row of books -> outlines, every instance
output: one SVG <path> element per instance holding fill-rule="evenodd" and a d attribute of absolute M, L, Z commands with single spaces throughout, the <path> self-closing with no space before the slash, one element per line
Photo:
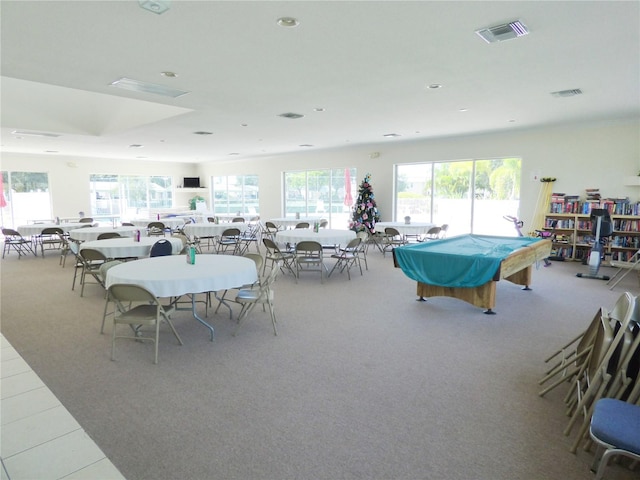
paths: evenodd
<path fill-rule="evenodd" d="M 611 260 L 624 261 L 631 261 L 631 259 L 636 252 L 630 251 L 616 251 L 611 253 Z"/>
<path fill-rule="evenodd" d="M 628 199 L 603 199 L 596 201 L 583 201 L 571 199 L 562 201 L 558 200 L 550 202 L 549 213 L 557 213 L 590 214 L 593 209 L 598 208 L 608 210 L 611 215 L 621 215 L 636 216 L 640 215 L 640 202 L 633 203 Z"/>

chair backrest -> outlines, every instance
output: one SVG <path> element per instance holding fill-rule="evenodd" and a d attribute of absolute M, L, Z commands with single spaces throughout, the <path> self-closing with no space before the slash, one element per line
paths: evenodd
<path fill-rule="evenodd" d="M 207 217 L 207 222 L 210 223 L 215 223 L 215 217 Z"/>
<path fill-rule="evenodd" d="M 161 239 L 154 243 L 150 251 L 150 257 L 167 256 L 172 254 L 173 247 L 170 241 L 166 239 Z"/>
<path fill-rule="evenodd" d="M 102 279 L 106 281 L 106 279 L 107 271 L 111 268 L 119 264 L 124 263 L 120 260 L 112 260 L 104 263 L 99 267 L 99 274 Z"/>
<path fill-rule="evenodd" d="M 155 221 L 154 222 L 150 222 L 147 226 L 148 229 L 156 229 L 163 230 L 166 228 L 164 223 L 163 222 Z"/>
<path fill-rule="evenodd" d="M 306 256 L 317 256 L 322 257 L 323 250 L 322 246 L 319 242 L 315 241 L 301 241 L 296 244 L 296 254 Z"/>
<path fill-rule="evenodd" d="M 119 233 L 115 232 L 103 232 L 105 233 L 100 233 L 97 238 L 97 240 L 109 239 L 114 238 L 121 238 L 121 236 Z"/>
<path fill-rule="evenodd" d="M 319 223 L 319 227 L 321 228 L 325 228 L 327 227 L 329 223 L 327 219 L 321 219 Z"/>
<path fill-rule="evenodd" d="M 79 223 L 93 223 L 93 218 L 89 217 L 79 218 Z"/>
<path fill-rule="evenodd" d="M 350 251 L 352 252 L 357 250 L 363 240 L 359 237 L 357 237 L 349 241 L 344 250 L 346 251 Z"/>
<path fill-rule="evenodd" d="M 224 230 L 222 234 L 222 237 L 238 237 L 241 233 L 241 232 L 238 228 L 232 227 Z"/>
<path fill-rule="evenodd" d="M 232 223 L 244 223 L 245 221 L 246 220 L 242 217 L 235 217 L 232 219 Z"/>
<path fill-rule="evenodd" d="M 245 253 L 243 256 L 252 260 L 255 262 L 257 271 L 260 272 L 261 269 L 264 261 L 263 257 L 259 254 L 255 253 Z"/>
<path fill-rule="evenodd" d="M 63 230 L 61 228 L 57 227 L 50 227 L 42 230 L 41 235 L 57 235 L 64 234 Z"/>
<path fill-rule="evenodd" d="M 262 240 L 265 247 L 268 251 L 269 252 L 279 253 L 281 251 L 280 250 L 276 243 L 272 240 L 270 238 L 264 237 Z"/>
<path fill-rule="evenodd" d="M 88 262 L 101 261 L 106 261 L 107 259 L 103 253 L 97 250 L 89 248 L 80 248 L 80 255 L 84 260 Z"/>
<path fill-rule="evenodd" d="M 440 235 L 441 229 L 442 228 L 438 226 L 434 226 L 434 227 L 429 228 L 426 235 L 430 238 L 436 238 Z"/>
<path fill-rule="evenodd" d="M 359 239 L 360 238 L 362 243 L 366 243 L 369 239 L 370 234 L 366 231 L 361 231 L 356 234 L 356 235 Z"/>
<path fill-rule="evenodd" d="M 2 228 L 2 232 L 5 237 L 10 237 L 14 236 L 17 237 L 21 237 L 21 236 L 18 231 L 8 228 Z"/>
<path fill-rule="evenodd" d="M 133 284 L 113 284 L 108 289 L 109 294 L 112 299 L 122 302 L 149 302 L 150 304 L 159 305 L 159 301 L 150 291 L 139 285 Z"/>
<path fill-rule="evenodd" d="M 310 226 L 311 225 L 307 222 L 300 222 L 296 224 L 295 228 L 298 229 L 308 229 Z"/>
<path fill-rule="evenodd" d="M 182 248 L 181 253 L 183 253 L 189 242 L 189 240 L 188 236 L 183 233 L 176 233 L 172 234 L 172 238 L 177 238 L 181 240 L 182 244 Z"/>
<path fill-rule="evenodd" d="M 136 226 L 133 223 L 129 222 L 122 222 L 121 225 L 124 226 Z"/>
<path fill-rule="evenodd" d="M 401 235 L 399 231 L 396 228 L 392 227 L 386 227 L 385 230 L 385 234 L 389 236 L 396 237 L 400 237 Z"/>
<path fill-rule="evenodd" d="M 272 222 L 268 221 L 266 221 L 265 224 L 265 228 L 269 231 L 273 232 L 278 231 L 278 228 L 276 224 Z"/>

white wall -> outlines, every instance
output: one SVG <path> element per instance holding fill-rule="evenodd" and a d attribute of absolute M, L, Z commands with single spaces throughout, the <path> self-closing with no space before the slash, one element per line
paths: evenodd
<path fill-rule="evenodd" d="M 530 179 L 534 173 L 546 177 L 557 177 L 553 190 L 584 196 L 584 188 L 599 188 L 603 196 L 628 196 L 634 201 L 640 201 L 640 187 L 624 187 L 624 177 L 636 175 L 640 172 L 640 121 L 623 121 L 557 126 L 538 129 L 403 143 L 393 139 L 373 146 L 351 146 L 336 150 L 314 151 L 245 160 L 193 164 L 54 157 L 50 156 L 3 154 L 1 170 L 44 171 L 49 173 L 54 214 L 61 217 L 74 216 L 81 210 L 90 211 L 88 178 L 90 174 L 103 173 L 172 175 L 177 185 L 184 176 L 200 176 L 204 186 L 210 187 L 210 176 L 217 175 L 258 174 L 260 181 L 260 212 L 263 219 L 282 215 L 282 172 L 292 170 L 357 167 L 358 185 L 365 173 L 371 173 L 374 194 L 383 220 L 391 220 L 393 213 L 393 165 L 399 163 L 426 162 L 449 160 L 512 157 L 519 156 L 523 161 L 520 217 L 530 224 L 536 204 L 541 183 Z M 370 158 L 373 152 L 379 152 L 378 158 Z"/>
<path fill-rule="evenodd" d="M 3 154 L 0 168 L 4 171 L 23 171 L 48 172 L 53 208 L 52 216 L 65 217 L 76 217 L 80 211 L 84 211 L 87 215 L 91 212 L 90 199 L 89 178 L 91 174 L 167 175 L 173 177 L 176 184 L 180 184 L 183 176 L 197 176 L 197 169 L 195 164 L 173 163 L 157 163 L 146 161 L 130 161 L 96 158 L 92 159 L 72 157 L 17 154 Z"/>
<path fill-rule="evenodd" d="M 393 164 L 452 160 L 513 157 L 521 157 L 523 161 L 520 216 L 527 225 L 531 223 L 541 186 L 541 182 L 532 180 L 534 173 L 546 177 L 557 177 L 553 190 L 583 196 L 585 188 L 599 188 L 603 196 L 627 196 L 634 201 L 640 201 L 640 187 L 624 187 L 624 177 L 640 173 L 640 124 L 638 120 L 550 127 L 532 130 L 451 138 L 405 143 L 391 140 L 374 146 L 356 146 L 330 151 L 308 152 L 249 160 L 238 163 L 200 163 L 199 175 L 205 179 L 213 175 L 256 174 L 260 177 L 261 215 L 264 219 L 281 215 L 282 171 L 322 168 L 357 167 L 359 185 L 364 173 L 371 173 L 374 195 L 383 220 L 393 220 Z M 370 158 L 373 152 L 380 153 L 378 158 Z"/>

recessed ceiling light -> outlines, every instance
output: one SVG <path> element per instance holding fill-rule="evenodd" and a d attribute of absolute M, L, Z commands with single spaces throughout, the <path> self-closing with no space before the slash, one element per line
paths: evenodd
<path fill-rule="evenodd" d="M 139 0 L 139 6 L 144 9 L 157 14 L 161 14 L 165 12 L 169 9 L 170 0 Z"/>
<path fill-rule="evenodd" d="M 466 108 L 461 108 L 460 107 L 459 112 L 466 112 L 470 109 Z"/>
<path fill-rule="evenodd" d="M 304 115 L 290 112 L 286 113 L 280 114 L 278 116 L 285 118 L 294 119 L 298 119 L 304 117 Z"/>
<path fill-rule="evenodd" d="M 318 107 L 314 108 L 314 111 L 317 112 L 324 112 L 325 110 L 326 109 L 321 107 Z"/>
<path fill-rule="evenodd" d="M 214 132 L 204 131 L 197 131 L 192 133 L 196 135 L 201 135 L 205 136 L 208 135 L 212 135 L 213 133 Z"/>
<path fill-rule="evenodd" d="M 45 153 L 59 153 L 59 151 L 51 150 L 46 150 Z"/>
<path fill-rule="evenodd" d="M 111 83 L 110 86 L 116 87 L 131 91 L 155 94 L 170 97 L 177 98 L 190 92 L 151 83 L 149 83 L 123 77 Z"/>
<path fill-rule="evenodd" d="M 129 145 L 129 148 L 143 148 L 143 145 L 139 144 L 133 144 Z"/>
<path fill-rule="evenodd" d="M 307 147 L 305 148 L 313 147 L 313 145 L 309 144 L 300 144 L 299 147 Z"/>
<path fill-rule="evenodd" d="M 295 18 L 291 17 L 282 17 L 277 20 L 277 24 L 280 26 L 289 28 L 292 27 L 296 27 L 299 25 L 299 21 Z"/>
<path fill-rule="evenodd" d="M 387 138 L 399 137 L 402 135 L 395 133 L 390 133 L 382 135 Z"/>
<path fill-rule="evenodd" d="M 439 89 L 443 87 L 441 86 L 443 85 L 434 83 L 435 84 L 431 84 L 426 88 L 431 89 Z"/>
<path fill-rule="evenodd" d="M 235 156 L 239 155 L 239 152 L 232 152 L 227 155 L 233 156 Z"/>
<path fill-rule="evenodd" d="M 178 77 L 178 74 L 174 72 L 170 71 L 164 71 L 160 73 L 162 74 L 161 75 L 168 78 L 174 78 Z"/>

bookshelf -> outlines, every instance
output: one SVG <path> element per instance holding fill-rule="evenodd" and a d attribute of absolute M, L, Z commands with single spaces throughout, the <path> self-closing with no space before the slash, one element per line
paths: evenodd
<path fill-rule="evenodd" d="M 574 213 L 550 212 L 545 215 L 545 230 L 553 232 L 551 257 L 560 259 L 582 261 L 588 258 L 589 252 L 594 240 L 594 236 L 591 229 L 592 227 L 589 214 L 583 213 Z M 640 215 L 629 215 L 610 213 L 613 224 L 613 233 L 606 245 L 605 254 L 609 256 L 611 260 L 628 261 L 633 254 L 640 250 Z"/>

